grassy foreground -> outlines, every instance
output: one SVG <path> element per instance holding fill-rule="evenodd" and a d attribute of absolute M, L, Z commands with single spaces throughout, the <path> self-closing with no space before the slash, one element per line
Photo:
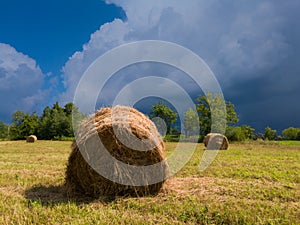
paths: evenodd
<path fill-rule="evenodd" d="M 184 224 L 300 224 L 300 146 L 290 144 L 285 145 L 269 142 L 253 142 L 230 145 L 230 150 L 220 151 L 212 165 L 203 172 L 199 172 L 199 164 L 203 151 L 203 145 L 198 145 L 193 157 L 185 167 L 172 178 L 168 180 L 160 194 L 154 197 L 128 198 L 117 197 L 113 199 L 106 198 L 92 199 L 81 197 L 70 199 L 66 197 L 63 186 L 66 164 L 70 150 L 71 142 L 39 141 L 33 144 L 22 141 L 13 142 L 3 141 L 0 145 L 0 224 Z M 176 147 L 176 143 L 166 143 L 168 155 Z"/>

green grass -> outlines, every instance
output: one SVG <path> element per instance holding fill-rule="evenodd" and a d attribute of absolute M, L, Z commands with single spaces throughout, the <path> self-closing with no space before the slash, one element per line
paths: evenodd
<path fill-rule="evenodd" d="M 232 144 L 228 151 L 220 151 L 213 163 L 203 172 L 199 172 L 199 162 L 203 153 L 203 146 L 199 144 L 193 156 L 183 169 L 172 178 L 167 181 L 162 191 L 157 196 L 136 198 L 132 197 L 124 198 L 125 197 L 91 199 L 83 196 L 75 198 L 67 198 L 63 186 L 66 164 L 70 150 L 71 141 L 40 141 L 33 143 L 2 141 L 0 145 L 0 224 L 300 224 L 300 147 L 296 145 L 268 142 L 249 142 Z M 166 143 L 167 155 L 171 154 L 177 143 Z"/>
<path fill-rule="evenodd" d="M 279 141 L 279 144 L 283 145 L 294 146 L 300 146 L 300 141 L 286 140 L 282 141 Z"/>

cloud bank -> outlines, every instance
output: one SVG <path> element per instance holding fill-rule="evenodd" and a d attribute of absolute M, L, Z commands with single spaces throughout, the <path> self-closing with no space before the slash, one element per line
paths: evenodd
<path fill-rule="evenodd" d="M 132 1 L 110 0 L 105 2 L 115 4 L 123 8 L 127 17 L 126 21 L 117 19 L 110 23 L 105 24 L 90 37 L 90 41 L 84 45 L 82 51 L 75 53 L 63 67 L 63 77 L 66 91 L 61 97 L 64 102 L 72 100 L 77 83 L 85 70 L 96 58 L 108 50 L 121 44 L 137 40 L 154 39 L 174 42 L 190 49 L 203 58 L 215 73 L 223 89 L 226 98 L 235 103 L 241 117 L 241 121 L 259 128 L 269 125 L 279 129 L 289 125 L 300 126 L 300 118 L 296 116 L 295 112 L 300 113 L 300 107 L 295 104 L 300 92 L 298 87 L 300 70 L 297 59 L 300 55 L 299 46 L 300 30 L 297 22 L 300 18 L 298 11 L 300 4 L 298 0 L 276 1 L 267 0 L 241 1 L 201 1 L 197 0 L 185 1 Z M 115 84 L 114 88 L 121 88 Z"/>
<path fill-rule="evenodd" d="M 31 112 L 40 109 L 40 105 L 45 102 L 47 95 L 47 91 L 41 89 L 43 85 L 45 76 L 39 67 L 33 59 L 28 56 L 16 51 L 17 50 L 7 44 L 0 43 L 0 99 L 1 105 L 0 118 L 11 118 L 11 114 L 15 111 L 21 109 L 26 112 Z"/>

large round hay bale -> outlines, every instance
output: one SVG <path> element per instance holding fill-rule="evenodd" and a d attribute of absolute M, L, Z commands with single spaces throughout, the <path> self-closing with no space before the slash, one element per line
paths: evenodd
<path fill-rule="evenodd" d="M 203 142 L 205 146 L 206 148 L 208 144 L 208 142 L 210 138 L 213 134 L 214 133 L 209 133 L 204 137 Z"/>
<path fill-rule="evenodd" d="M 226 136 L 218 133 L 210 133 L 206 135 L 203 141 L 204 144 L 207 150 L 227 150 L 229 146 L 229 144 L 228 140 Z"/>
<path fill-rule="evenodd" d="M 31 136 L 27 136 L 26 141 L 27 142 L 33 143 L 37 141 L 37 137 L 34 135 L 29 135 Z"/>
<path fill-rule="evenodd" d="M 168 172 L 168 166 L 165 160 L 164 151 L 164 144 L 153 122 L 143 114 L 133 108 L 121 106 L 117 106 L 112 108 L 103 108 L 99 110 L 89 119 L 81 124 L 77 132 L 76 142 L 73 143 L 71 153 L 68 162 L 65 181 L 68 194 L 82 193 L 96 197 L 103 195 L 138 195 L 136 196 L 157 194 L 161 188 Z M 157 170 L 151 174 L 145 172 L 143 168 L 147 168 L 155 163 Z M 135 181 L 138 176 L 140 183 L 138 187 Z M 159 181 L 153 182 L 154 176 Z M 137 143 L 132 146 L 130 147 L 131 142 Z M 95 144 L 98 140 L 102 144 Z M 114 181 L 113 177 L 117 177 Z"/>

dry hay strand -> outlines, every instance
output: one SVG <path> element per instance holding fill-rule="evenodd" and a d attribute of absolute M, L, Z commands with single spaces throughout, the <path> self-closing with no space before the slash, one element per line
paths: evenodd
<path fill-rule="evenodd" d="M 153 195 L 158 193 L 162 186 L 168 174 L 168 166 L 165 160 L 164 152 L 165 148 L 164 144 L 153 122 L 146 116 L 140 112 L 132 108 L 123 106 L 117 106 L 113 108 L 103 108 L 95 113 L 92 117 L 80 124 L 77 134 L 76 141 L 73 142 L 72 149 L 68 162 L 65 182 L 68 194 L 73 195 L 77 193 L 81 193 L 96 197 L 103 195 L 123 196 L 130 195 L 136 196 Z M 158 165 L 158 172 L 151 174 L 143 172 L 143 167 L 154 164 Z M 122 167 L 114 161 L 111 165 L 110 163 L 111 158 L 118 160 L 127 165 L 138 167 L 138 172 Z M 134 182 L 125 184 L 123 181 L 134 180 L 137 176 L 144 184 L 137 186 Z M 117 175 L 118 181 L 103 176 L 104 173 L 109 175 L 108 177 Z M 128 143 L 140 140 L 134 145 L 134 149 L 128 147 Z M 155 183 L 151 180 L 155 175 L 160 182 Z M 121 132 L 122 142 L 116 137 Z M 101 145 L 94 142 L 101 140 Z M 85 159 L 90 160 L 88 163 Z"/>
<path fill-rule="evenodd" d="M 27 136 L 26 141 L 26 142 L 33 143 L 37 141 L 37 137 L 34 135 L 29 135 L 31 136 Z"/>
<path fill-rule="evenodd" d="M 206 135 L 203 141 L 204 144 L 207 150 L 227 150 L 229 146 L 229 144 L 228 140 L 226 136 L 218 133 L 210 133 Z"/>

